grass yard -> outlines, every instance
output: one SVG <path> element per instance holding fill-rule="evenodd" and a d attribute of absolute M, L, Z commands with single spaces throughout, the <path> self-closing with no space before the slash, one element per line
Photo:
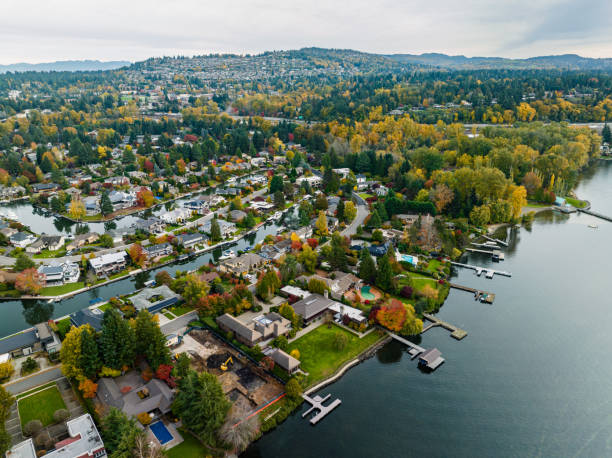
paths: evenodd
<path fill-rule="evenodd" d="M 170 320 L 174 320 L 176 317 L 172 314 L 168 312 L 163 313 L 164 316 Z"/>
<path fill-rule="evenodd" d="M 45 287 L 41 290 L 39 294 L 43 296 L 55 296 L 65 294 L 85 287 L 84 282 L 77 282 L 75 283 L 70 283 L 58 286 Z"/>
<path fill-rule="evenodd" d="M 352 359 L 382 338 L 377 331 L 371 333 L 361 339 L 353 334 L 335 325 L 330 328 L 324 324 L 291 343 L 288 348 L 287 353 L 297 348 L 300 353 L 301 368 L 309 374 L 306 380 L 309 386 L 331 375 L 343 364 Z M 345 349 L 338 352 L 334 347 L 334 338 L 337 332 L 347 335 L 348 340 Z"/>
<path fill-rule="evenodd" d="M 179 431 L 185 441 L 166 451 L 167 458 L 200 458 L 211 454 L 191 433 L 180 427 Z"/>
<path fill-rule="evenodd" d="M 104 312 L 115 307 L 108 302 L 106 302 L 98 307 L 98 311 L 99 310 L 102 312 Z"/>
<path fill-rule="evenodd" d="M 37 391 L 39 391 L 43 389 L 56 386 L 56 383 L 57 382 L 53 381 L 48 383 L 34 388 L 25 392 L 18 394 L 14 396 L 16 400 L 17 400 Z"/>
<path fill-rule="evenodd" d="M 582 208 L 586 207 L 587 203 L 586 202 L 581 200 L 568 197 L 565 199 L 567 203 L 577 208 Z"/>
<path fill-rule="evenodd" d="M 172 307 L 168 309 L 171 313 L 178 317 L 183 315 L 193 310 L 193 307 L 183 304 L 184 305 L 180 305 Z"/>
<path fill-rule="evenodd" d="M 358 195 L 365 200 L 372 197 L 376 197 L 372 194 L 366 193 L 359 193 Z"/>
<path fill-rule="evenodd" d="M 44 259 L 51 258 L 62 257 L 66 255 L 66 250 L 62 248 L 62 249 L 54 251 L 46 250 L 42 250 L 40 253 L 32 255 L 34 259 Z"/>
<path fill-rule="evenodd" d="M 18 408 L 22 429 L 29 421 L 37 419 L 41 421 L 44 427 L 54 422 L 53 417 L 54 412 L 59 409 L 65 409 L 66 406 L 61 396 L 57 386 L 51 386 L 36 394 L 26 397 L 20 399 L 18 403 Z"/>

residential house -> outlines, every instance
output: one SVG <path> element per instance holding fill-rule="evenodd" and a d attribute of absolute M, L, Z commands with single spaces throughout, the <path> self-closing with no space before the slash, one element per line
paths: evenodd
<path fill-rule="evenodd" d="M 290 252 L 291 248 L 291 240 L 287 239 L 272 245 L 267 244 L 262 246 L 260 250 L 260 256 L 270 260 L 277 260 L 281 258 L 285 254 Z"/>
<path fill-rule="evenodd" d="M 47 192 L 51 192 L 60 189 L 59 185 L 55 183 L 36 183 L 31 186 L 33 192 L 36 193 Z"/>
<path fill-rule="evenodd" d="M 82 201 L 85 207 L 86 215 L 90 216 L 94 216 L 100 214 L 101 210 L 100 205 L 100 196 L 88 196 L 84 198 L 83 197 Z"/>
<path fill-rule="evenodd" d="M 38 269 L 38 271 L 44 281 L 46 286 L 62 285 L 68 283 L 75 283 L 79 280 L 80 274 L 80 270 L 79 265 L 73 262 L 68 261 L 55 265 L 51 264 L 47 265 L 41 265 Z"/>
<path fill-rule="evenodd" d="M 155 217 L 149 218 L 140 218 L 131 225 L 134 229 L 142 231 L 149 234 L 159 234 L 164 232 L 165 227 L 165 223 L 160 219 Z"/>
<path fill-rule="evenodd" d="M 391 246 L 390 242 L 385 242 L 385 243 L 377 245 L 372 245 L 368 248 L 370 252 L 371 255 L 377 257 L 381 257 L 385 255 Z"/>
<path fill-rule="evenodd" d="M 98 382 L 97 399 L 104 405 L 117 408 L 130 417 L 143 413 L 151 414 L 154 419 L 170 412 L 175 393 L 164 381 L 154 378 L 147 382 L 135 371 L 131 371 L 117 378 L 102 377 Z"/>
<path fill-rule="evenodd" d="M 107 178 L 104 181 L 105 184 L 108 184 L 114 187 L 128 186 L 130 183 L 129 178 L 124 176 L 115 176 Z"/>
<path fill-rule="evenodd" d="M 67 251 L 74 250 L 88 244 L 95 243 L 99 238 L 99 234 L 93 232 L 83 234 L 79 234 L 75 235 L 73 240 L 69 242 L 66 246 Z"/>
<path fill-rule="evenodd" d="M 17 229 L 10 227 L 3 227 L 5 228 L 0 229 L 0 233 L 4 235 L 6 237 L 10 239 L 10 237 L 17 233 L 19 231 Z"/>
<path fill-rule="evenodd" d="M 60 249 L 64 244 L 64 236 L 52 236 L 42 235 L 33 243 L 26 247 L 25 252 L 32 254 L 40 253 L 42 250 L 47 249 L 51 251 L 56 251 Z"/>
<path fill-rule="evenodd" d="M 107 456 L 104 444 L 93 419 L 90 414 L 83 414 L 83 415 L 67 421 L 66 426 L 68 437 L 56 443 L 53 450 L 43 454 L 38 454 L 34 445 L 33 439 L 29 438 L 13 446 L 6 454 L 6 458 L 69 458 L 73 457 L 86 458 L 102 458 Z"/>
<path fill-rule="evenodd" d="M 250 347 L 251 347 L 265 340 L 276 338 L 280 335 L 287 335 L 291 329 L 291 322 L 277 313 L 273 312 L 257 317 L 245 324 L 237 318 L 227 313 L 216 318 L 219 327 L 226 332 L 232 332 L 238 341 Z"/>
<path fill-rule="evenodd" d="M 293 308 L 296 313 L 301 316 L 304 326 L 306 326 L 314 322 L 322 319 L 330 306 L 337 302 L 327 297 L 317 294 L 311 294 L 311 295 L 293 304 Z"/>
<path fill-rule="evenodd" d="M 231 221 L 235 222 L 239 222 L 246 218 L 247 214 L 244 211 L 240 210 L 231 210 L 229 213 L 229 217 Z"/>
<path fill-rule="evenodd" d="M 219 225 L 221 234 L 223 238 L 229 237 L 237 230 L 236 225 L 230 222 L 220 219 L 216 220 Z M 212 220 L 207 220 L 201 227 L 202 232 L 209 234 L 211 229 Z"/>
<path fill-rule="evenodd" d="M 183 203 L 183 207 L 191 211 L 200 215 L 205 215 L 210 212 L 209 208 L 209 204 L 207 200 L 201 199 L 193 199 L 195 200 L 188 201 Z"/>
<path fill-rule="evenodd" d="M 250 163 L 255 167 L 260 167 L 265 165 L 267 160 L 265 157 L 254 157 L 250 159 Z"/>
<path fill-rule="evenodd" d="M 304 182 L 308 183 L 312 188 L 321 186 L 322 182 L 323 182 L 322 177 L 316 176 L 317 175 L 313 175 L 311 176 L 302 176 L 297 178 L 296 180 L 296 184 L 301 186 Z"/>
<path fill-rule="evenodd" d="M 97 332 L 101 331 L 102 327 L 102 321 L 104 313 L 98 308 L 85 308 L 70 314 L 70 320 L 71 324 L 77 327 L 81 326 L 86 324 L 91 326 Z"/>
<path fill-rule="evenodd" d="M 228 259 L 220 263 L 219 268 L 220 272 L 228 272 L 238 276 L 239 275 L 248 273 L 254 270 L 258 270 L 263 266 L 269 263 L 268 259 L 254 253 L 245 253 L 240 256 L 232 259 Z"/>
<path fill-rule="evenodd" d="M 51 354 L 57 352 L 61 347 L 61 343 L 58 336 L 53 332 L 47 323 L 40 323 L 31 328 L 26 330 L 9 336 L 4 338 L 0 339 L 0 355 L 9 355 L 2 359 L 14 358 L 32 354 L 41 351 L 46 351 Z"/>
<path fill-rule="evenodd" d="M 350 170 L 349 168 L 335 168 L 337 169 L 332 169 L 333 172 L 340 176 L 341 179 L 345 179 L 349 176 L 351 171 Z"/>
<path fill-rule="evenodd" d="M 290 375 L 294 373 L 299 369 L 300 365 L 300 361 L 282 350 L 277 348 L 269 355 L 273 360 L 275 364 L 279 366 L 286 371 Z"/>
<path fill-rule="evenodd" d="M 124 250 L 119 252 L 106 254 L 90 259 L 89 258 L 89 263 L 96 275 L 100 276 L 107 275 L 118 272 L 125 269 L 127 262 L 126 260 L 127 254 Z"/>
<path fill-rule="evenodd" d="M 192 216 L 192 212 L 186 208 L 178 208 L 169 212 L 162 213 L 160 217 L 165 223 L 170 224 L 176 225 L 177 224 L 181 224 L 188 220 Z"/>
<path fill-rule="evenodd" d="M 136 204 L 136 198 L 135 194 L 119 191 L 114 190 L 109 193 L 109 198 L 113 207 L 115 211 L 128 208 L 134 207 Z"/>
<path fill-rule="evenodd" d="M 9 187 L 0 185 L 0 199 L 12 199 L 20 196 L 26 194 L 26 189 L 21 186 L 13 186 Z"/>
<path fill-rule="evenodd" d="M 143 247 L 143 251 L 147 257 L 148 260 L 150 260 L 172 254 L 174 250 L 173 246 L 169 243 L 165 243 L 150 245 Z"/>
<path fill-rule="evenodd" d="M 164 308 L 169 307 L 179 302 L 182 298 L 168 287 L 167 285 L 162 285 L 155 288 L 145 288 L 135 295 L 130 298 L 134 306 L 138 311 L 143 310 L 147 310 L 151 313 L 155 313 Z"/>
<path fill-rule="evenodd" d="M 357 188 L 360 192 L 361 191 L 365 190 L 367 187 L 367 180 L 366 176 L 362 174 L 358 174 L 357 176 L 356 174 L 356 180 Z"/>
<path fill-rule="evenodd" d="M 15 246 L 20 248 L 24 248 L 31 244 L 36 240 L 36 236 L 32 234 L 25 232 L 17 232 L 9 237 L 10 243 Z"/>
<path fill-rule="evenodd" d="M 329 309 L 334 315 L 334 320 L 342 323 L 343 317 L 347 316 L 353 322 L 357 324 L 367 323 L 367 317 L 363 315 L 363 311 L 338 302 L 336 302 L 330 306 Z"/>
<path fill-rule="evenodd" d="M 384 197 L 388 195 L 389 190 L 387 187 L 383 186 L 378 186 L 380 187 L 375 188 L 374 193 L 379 197 Z"/>
<path fill-rule="evenodd" d="M 199 244 L 203 244 L 208 241 L 208 237 L 200 232 L 195 232 L 197 233 L 192 233 L 182 234 L 176 237 L 176 239 L 180 245 L 181 245 L 185 248 L 190 248 L 195 246 Z"/>

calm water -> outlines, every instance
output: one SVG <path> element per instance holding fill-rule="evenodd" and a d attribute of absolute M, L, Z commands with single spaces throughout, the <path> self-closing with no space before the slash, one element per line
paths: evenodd
<path fill-rule="evenodd" d="M 112 283 L 78 295 L 58 303 L 49 303 L 41 301 L 31 300 L 23 301 L 19 300 L 0 302 L 0 336 L 5 336 L 49 319 L 61 317 L 89 306 L 89 301 L 95 298 L 101 298 L 105 299 L 122 294 L 126 294 L 143 287 L 145 282 L 154 278 L 156 273 L 161 270 L 165 270 L 173 275 L 177 270 L 184 271 L 195 269 L 204 264 L 218 260 L 222 253 L 222 249 L 219 248 L 191 260 L 166 266 Z M 268 223 L 258 229 L 256 233 L 249 235 L 235 243 L 230 248 L 236 252 L 259 243 L 268 235 L 275 235 L 279 226 L 274 223 Z M 292 210 L 294 216 L 297 212 L 297 207 Z M 286 216 L 292 213 L 287 211 Z"/>
<path fill-rule="evenodd" d="M 584 215 L 565 216 L 549 212 L 539 216 L 530 229 L 519 229 L 511 233 L 512 246 L 507 250 L 506 261 L 493 266 L 512 272 L 513 278 L 496 277 L 492 280 L 476 277 L 471 271 L 459 270 L 455 282 L 496 292 L 496 303 L 491 306 L 475 302 L 469 293 L 453 291 L 438 316 L 468 331 L 468 337 L 458 343 L 446 331 L 434 328 L 422 336 L 421 345 L 440 349 L 447 362 L 431 375 L 420 372 L 401 344 L 391 343 L 370 360 L 351 369 L 341 380 L 321 391 L 342 399 L 342 405 L 314 428 L 301 415 L 305 406 L 271 433 L 264 436 L 244 454 L 248 457 L 314 457 L 437 456 L 442 457 L 505 456 L 612 456 L 612 365 L 610 354 L 612 343 L 612 305 L 609 292 L 611 263 L 612 224 Z M 612 215 L 612 164 L 602 162 L 597 169 L 588 172 L 578 189 L 578 195 L 591 201 L 594 209 Z M 471 256 L 467 259 L 473 264 L 492 265 L 485 257 Z M 587 228 L 592 223 L 598 224 L 598 229 Z"/>

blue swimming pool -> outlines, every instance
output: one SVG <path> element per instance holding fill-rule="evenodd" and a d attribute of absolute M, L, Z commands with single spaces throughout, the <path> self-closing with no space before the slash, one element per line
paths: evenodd
<path fill-rule="evenodd" d="M 173 439 L 172 435 L 163 423 L 162 421 L 158 421 L 158 422 L 151 424 L 150 427 L 151 430 L 161 444 L 163 445 L 167 443 Z"/>

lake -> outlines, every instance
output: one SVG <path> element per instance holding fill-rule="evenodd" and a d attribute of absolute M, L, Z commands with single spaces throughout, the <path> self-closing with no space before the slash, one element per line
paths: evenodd
<path fill-rule="evenodd" d="M 612 456 L 612 410 L 608 403 L 612 396 L 612 366 L 610 362 L 612 307 L 607 287 L 610 280 L 612 224 L 587 215 L 576 214 L 568 216 L 549 211 L 539 215 L 530 227 L 512 230 L 505 261 L 497 265 L 484 256 L 472 255 L 466 258 L 469 263 L 510 271 L 513 277 L 478 278 L 471 270 L 457 270 L 453 282 L 494 292 L 497 298 L 492 306 L 476 302 L 469 293 L 452 290 L 438 317 L 466 330 L 469 336 L 457 342 L 442 328 L 429 329 L 418 341 L 424 348 L 438 347 L 447 361 L 433 373 L 422 373 L 400 343 L 393 342 L 387 345 L 373 358 L 351 369 L 340 380 L 320 391 L 342 399 L 342 404 L 315 427 L 300 415 L 308 408 L 304 405 L 285 422 L 255 443 L 244 453 L 244 457 L 389 457 L 412 456 L 457 457 L 489 456 L 502 457 L 529 456 Z M 612 163 L 602 161 L 586 172 L 577 189 L 578 196 L 591 202 L 593 210 L 612 215 Z M 598 229 L 588 228 L 589 223 L 598 225 Z"/>

